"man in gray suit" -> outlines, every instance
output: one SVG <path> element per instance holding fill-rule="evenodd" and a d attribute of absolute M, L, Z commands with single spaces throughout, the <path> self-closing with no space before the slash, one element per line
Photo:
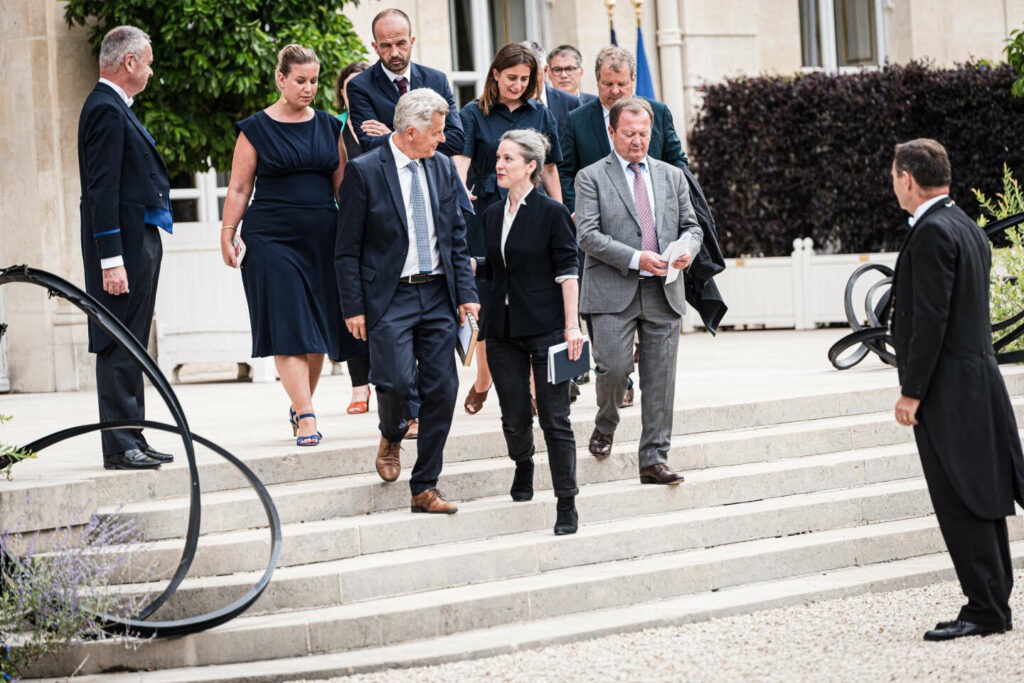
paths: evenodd
<path fill-rule="evenodd" d="M 639 455 L 641 484 L 679 484 L 684 478 L 666 465 L 672 430 L 676 362 L 681 319 L 685 309 L 684 279 L 681 272 L 668 284 L 669 268 L 684 270 L 700 250 L 703 234 L 691 205 L 687 180 L 680 169 L 647 156 L 655 114 L 650 104 L 640 97 L 623 97 L 610 110 L 609 125 L 613 153 L 579 172 L 575 178 L 577 231 L 581 248 L 586 252 L 580 312 L 592 314 L 598 410 L 588 449 L 598 459 L 609 456 L 619 418 L 618 403 L 633 370 L 634 334 L 638 334 L 642 425 Z M 677 240 L 681 255 L 669 264 L 661 258 Z"/>

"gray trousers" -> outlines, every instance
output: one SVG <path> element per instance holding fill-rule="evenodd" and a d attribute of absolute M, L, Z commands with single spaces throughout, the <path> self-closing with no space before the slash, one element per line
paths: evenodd
<path fill-rule="evenodd" d="M 593 332 L 592 348 L 594 352 L 598 411 L 595 421 L 596 428 L 605 435 L 614 432 L 620 420 L 618 405 L 626 389 L 628 376 L 633 372 L 634 334 L 639 337 L 639 387 L 641 394 L 642 431 L 639 448 L 639 466 L 644 467 L 667 462 L 672 430 L 676 367 L 681 318 L 668 304 L 660 278 L 642 279 L 632 302 L 619 314 L 592 314 Z"/>

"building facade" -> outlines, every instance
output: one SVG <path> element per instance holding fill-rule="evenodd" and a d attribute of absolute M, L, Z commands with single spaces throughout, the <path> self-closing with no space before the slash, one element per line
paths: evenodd
<path fill-rule="evenodd" d="M 346 10 L 368 47 L 372 15 L 389 5 L 409 13 L 416 41 L 413 60 L 448 71 L 460 105 L 476 97 L 493 52 L 505 42 L 532 39 L 549 48 L 564 43 L 575 44 L 585 56 L 583 90 L 595 92 L 592 58 L 608 41 L 612 23 L 620 45 L 635 49 L 637 24 L 642 28 L 656 93 L 672 110 L 678 128 L 689 128 L 700 105 L 700 85 L 733 76 L 794 73 L 806 69 L 847 70 L 924 58 L 945 66 L 974 57 L 998 61 L 1008 32 L 1024 25 L 1024 0 L 975 0 L 968 9 L 954 0 L 624 0 L 610 3 L 600 0 L 366 0 Z M 79 108 L 99 75 L 82 28 L 69 29 L 63 21 L 63 4 L 54 0 L 2 0 L 0 12 L 0 150 L 0 266 L 25 263 L 82 283 L 76 131 Z M 249 343 L 246 314 L 224 323 L 224 310 L 239 310 L 241 288 L 237 275 L 220 266 L 217 229 L 228 175 L 212 171 L 174 180 L 175 236 L 168 238 L 156 326 L 157 355 L 165 369 L 189 360 L 247 360 Z M 47 391 L 86 388 L 93 382 L 92 358 L 86 351 L 86 318 L 61 299 L 49 299 L 41 288 L 13 284 L 0 290 L 0 316 L 10 327 L 0 347 L 0 390 Z"/>

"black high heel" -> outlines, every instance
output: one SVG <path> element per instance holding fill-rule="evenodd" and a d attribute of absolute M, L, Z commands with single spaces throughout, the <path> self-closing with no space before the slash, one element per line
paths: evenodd
<path fill-rule="evenodd" d="M 531 456 L 528 460 L 516 461 L 516 469 L 512 485 L 510 490 L 510 494 L 513 501 L 522 502 L 531 500 L 533 496 L 533 484 L 534 464 Z"/>
<path fill-rule="evenodd" d="M 566 535 L 576 533 L 578 528 L 578 514 L 574 504 L 574 497 L 568 497 L 564 498 L 558 498 L 557 505 L 557 515 L 554 530 L 554 535 Z"/>

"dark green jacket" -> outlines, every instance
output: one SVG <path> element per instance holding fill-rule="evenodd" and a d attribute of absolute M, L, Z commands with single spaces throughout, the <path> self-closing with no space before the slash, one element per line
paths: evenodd
<path fill-rule="evenodd" d="M 578 171 L 608 156 L 611 152 L 610 140 L 604 122 L 603 109 L 599 99 L 595 99 L 570 112 L 560 139 L 563 160 L 558 166 L 564 204 L 573 212 L 575 199 L 574 180 Z M 652 158 L 681 167 L 689 165 L 686 156 L 674 127 L 671 112 L 665 104 L 652 100 L 648 100 L 654 110 L 654 118 L 651 142 L 648 153 Z"/>

